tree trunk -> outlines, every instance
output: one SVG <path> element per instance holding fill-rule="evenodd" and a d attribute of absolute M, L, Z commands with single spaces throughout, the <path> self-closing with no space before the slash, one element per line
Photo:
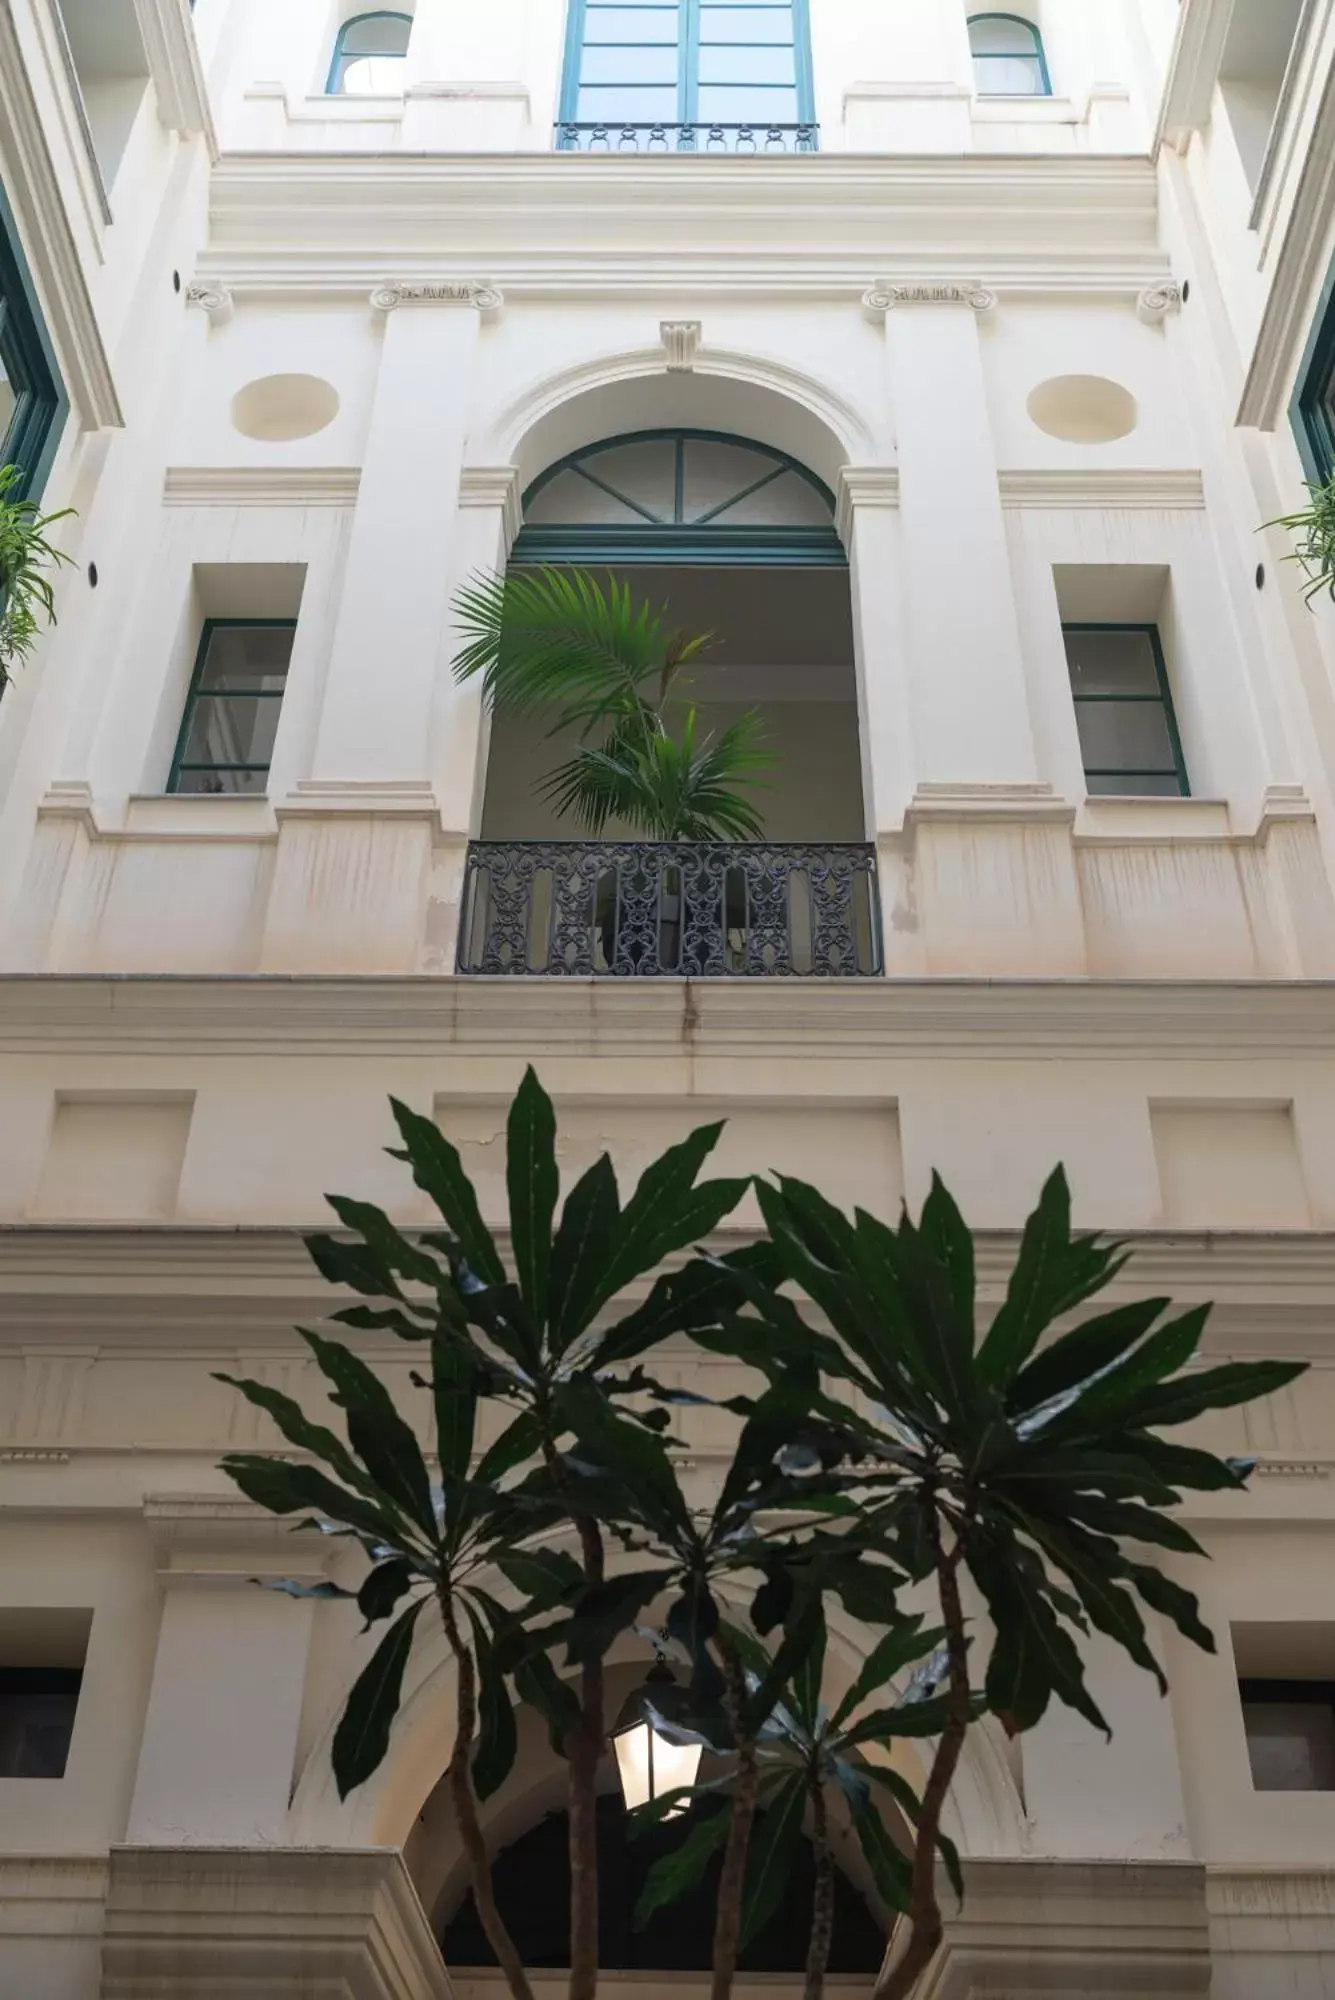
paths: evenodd
<path fill-rule="evenodd" d="M 755 1741 L 742 1724 L 747 1691 L 741 1658 L 725 1640 L 716 1640 L 722 1662 L 725 1682 L 725 1704 L 734 1732 L 737 1750 L 737 1765 L 731 1819 L 719 1887 L 714 1938 L 711 2000 L 729 2000 L 739 1951 L 741 1910 L 750 1838 L 755 1815 L 759 1776 Z"/>
<path fill-rule="evenodd" d="M 457 1823 L 469 1870 L 469 1877 L 480 1922 L 502 1970 L 514 2000 L 535 2000 L 522 1961 L 496 1904 L 492 1886 L 490 1863 L 481 1829 L 471 1769 L 472 1744 L 477 1722 L 476 1668 L 471 1649 L 463 1642 L 449 1589 L 443 1587 L 437 1592 L 444 1630 L 457 1666 L 456 1735 L 448 1767 L 448 1780 Z"/>
<path fill-rule="evenodd" d="M 584 1662 L 581 1669 L 581 1721 L 568 1742 L 569 1857 L 571 1886 L 570 1915 L 571 1947 L 569 2000 L 594 2000 L 598 1979 L 599 1892 L 597 1850 L 597 1775 L 605 1745 L 604 1664 L 601 1657 Z M 596 1523 L 577 1517 L 586 1584 L 599 1584 L 604 1579 L 604 1548 Z"/>
<path fill-rule="evenodd" d="M 834 1868 L 829 1836 L 827 1807 L 823 1786 L 817 1773 L 810 1787 L 812 1818 L 812 1843 L 815 1866 L 813 1909 L 805 1976 L 804 2000 L 822 2000 L 832 1936 L 834 1897 Z"/>
<path fill-rule="evenodd" d="M 957 1767 L 970 1721 L 970 1695 L 966 1636 L 958 1584 L 958 1569 L 968 1528 L 967 1517 L 953 1551 L 948 1556 L 942 1548 L 939 1517 L 933 1502 L 928 1534 L 934 1554 L 949 1661 L 948 1715 L 923 1794 L 915 1844 L 908 1910 L 909 1942 L 902 1958 L 879 1977 L 872 2000 L 906 2000 L 939 1948 L 943 1937 L 943 1921 L 935 1889 L 936 1841 L 944 1806 Z"/>

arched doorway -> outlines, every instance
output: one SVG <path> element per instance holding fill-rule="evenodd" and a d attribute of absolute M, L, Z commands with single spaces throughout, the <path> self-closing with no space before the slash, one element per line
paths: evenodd
<path fill-rule="evenodd" d="M 710 1969 L 713 1920 L 722 1858 L 719 1854 L 693 1891 L 636 1928 L 632 1917 L 650 1867 L 686 1837 L 690 1822 L 663 1825 L 632 1840 L 627 1835 L 625 1810 L 619 1797 L 609 1793 L 598 1800 L 599 1908 L 599 1963 L 603 1972 L 706 1972 Z M 493 1881 L 498 1903 L 526 1967 L 535 1972 L 569 1965 L 569 1894 L 568 1823 L 565 1813 L 551 1813 L 500 1853 L 494 1864 Z M 779 1910 L 741 1957 L 741 1973 L 800 1973 L 805 1964 L 814 1875 L 811 1853 L 804 1845 Z M 876 1975 L 884 1952 L 885 1936 L 854 1885 L 837 1872 L 830 1973 Z M 442 1952 L 450 1970 L 495 1965 L 469 1893 L 442 1930 Z"/>
<path fill-rule="evenodd" d="M 613 574 L 684 633 L 710 633 L 710 646 L 692 670 L 690 694 L 702 729 L 717 731 L 750 709 L 761 713 L 773 769 L 754 797 L 762 822 L 761 842 L 722 853 L 701 847 L 670 859 L 649 853 L 621 827 L 576 863 L 578 832 L 542 793 L 543 780 L 574 748 L 533 716 L 497 715 L 491 735 L 480 842 L 473 851 L 461 940 L 460 969 L 577 974 L 719 976 L 735 973 L 858 974 L 879 970 L 872 854 L 867 848 L 847 560 L 828 487 L 796 458 L 744 436 L 682 427 L 625 433 L 587 445 L 547 466 L 529 485 L 511 565 L 569 565 Z"/>

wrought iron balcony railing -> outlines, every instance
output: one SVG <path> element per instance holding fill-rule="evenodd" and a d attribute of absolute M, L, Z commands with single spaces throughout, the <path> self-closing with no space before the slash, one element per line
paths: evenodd
<path fill-rule="evenodd" d="M 555 149 L 605 153 L 760 154 L 817 152 L 819 144 L 819 128 L 814 122 L 794 123 L 661 123 L 575 122 L 561 121 L 556 127 Z"/>
<path fill-rule="evenodd" d="M 468 850 L 459 934 L 458 967 L 461 973 L 580 977 L 862 977 L 879 975 L 882 965 L 874 848 L 860 845 L 606 843 L 474 842 Z"/>

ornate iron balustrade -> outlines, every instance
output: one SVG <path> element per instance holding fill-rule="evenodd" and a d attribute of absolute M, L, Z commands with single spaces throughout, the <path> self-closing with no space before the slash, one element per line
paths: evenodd
<path fill-rule="evenodd" d="M 752 154 L 769 153 L 812 153 L 818 150 L 819 132 L 816 123 L 659 123 L 577 122 L 561 121 L 556 127 L 556 149 L 591 152 Z"/>
<path fill-rule="evenodd" d="M 867 845 L 705 844 L 607 842 L 473 842 L 468 849 L 459 933 L 458 968 L 461 973 L 580 977 L 867 977 L 882 972 L 875 852 Z"/>

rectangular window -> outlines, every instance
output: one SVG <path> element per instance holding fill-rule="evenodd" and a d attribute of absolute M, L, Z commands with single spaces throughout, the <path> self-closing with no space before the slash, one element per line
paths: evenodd
<path fill-rule="evenodd" d="M 60 1779 L 64 1776 L 82 1679 L 81 1668 L 0 1667 L 0 1778 Z"/>
<path fill-rule="evenodd" d="M 1315 323 L 1301 367 L 1290 415 L 1307 478 L 1313 484 L 1324 484 L 1335 477 L 1335 265 L 1326 277 Z"/>
<path fill-rule="evenodd" d="M 9 499 L 38 498 L 67 404 L 8 203 L 0 190 L 0 465 L 17 467 L 19 476 L 7 495 Z"/>
<path fill-rule="evenodd" d="M 1072 624 L 1062 626 L 1088 793 L 1092 795 L 1187 796 L 1189 789 L 1158 630 L 1154 625 Z"/>
<path fill-rule="evenodd" d="M 1335 1791 L 1335 1682 L 1243 1678 L 1238 1682 L 1254 1790 L 1260 1791 Z"/>
<path fill-rule="evenodd" d="M 168 785 L 169 792 L 200 794 L 264 794 L 292 648 L 295 620 L 222 618 L 205 621 Z"/>
<path fill-rule="evenodd" d="M 678 148 L 682 149 L 813 150 L 815 144 L 805 0 L 572 0 L 558 147 Z"/>

